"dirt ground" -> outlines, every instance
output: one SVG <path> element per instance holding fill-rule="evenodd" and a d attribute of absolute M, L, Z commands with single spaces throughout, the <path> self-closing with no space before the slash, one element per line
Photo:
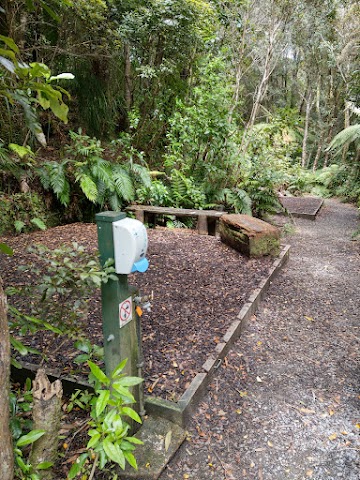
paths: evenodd
<path fill-rule="evenodd" d="M 190 230 L 148 229 L 150 268 L 143 274 L 129 275 L 129 283 L 138 286 L 142 295 L 153 295 L 151 312 L 144 312 L 142 319 L 143 346 L 145 365 L 143 372 L 146 393 L 171 400 L 177 400 L 185 390 L 222 337 L 251 293 L 267 275 L 272 262 L 271 258 L 249 259 L 223 244 L 216 237 L 199 235 Z M 32 282 L 34 267 L 42 268 L 38 260 L 27 252 L 27 247 L 32 244 L 40 243 L 52 248 L 75 241 L 84 246 L 89 252 L 97 251 L 97 237 L 96 226 L 91 224 L 72 224 L 4 240 L 14 248 L 14 257 L 0 255 L 0 270 L 6 287 Z M 54 335 L 37 334 L 22 339 L 27 345 L 47 353 L 45 368 L 58 370 L 63 374 L 79 373 L 79 366 L 71 361 L 79 352 L 73 348 L 73 341 L 64 342 L 60 339 L 54 343 Z M 81 326 L 81 332 L 95 344 L 102 345 L 101 299 L 99 290 L 91 294 L 88 316 Z M 27 306 L 29 298 L 13 297 L 9 300 L 21 311 Z M 41 360 L 39 356 L 28 356 L 21 359 L 37 365 Z M 28 265 L 27 271 L 18 271 L 19 264 Z"/>
<path fill-rule="evenodd" d="M 273 283 L 257 314 L 253 317 L 245 332 L 229 354 L 199 407 L 189 427 L 189 437 L 162 475 L 160 480 L 181 479 L 208 480 L 358 480 L 360 476 L 360 403 L 359 380 L 360 304 L 359 280 L 360 276 L 360 242 L 352 240 L 351 235 L 358 226 L 358 209 L 331 199 L 327 200 L 316 220 L 296 219 L 296 232 L 286 239 L 292 246 L 289 262 Z"/>

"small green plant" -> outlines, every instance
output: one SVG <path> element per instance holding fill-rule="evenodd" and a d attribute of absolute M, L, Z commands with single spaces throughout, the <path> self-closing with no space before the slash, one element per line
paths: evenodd
<path fill-rule="evenodd" d="M 72 466 L 68 475 L 68 479 L 73 479 L 81 472 L 85 472 L 91 469 L 93 473 L 98 468 L 103 471 L 109 462 L 113 462 L 119 465 L 121 469 L 125 469 L 126 462 L 137 470 L 137 464 L 133 453 L 135 446 L 143 443 L 134 436 L 129 436 L 130 424 L 126 421 L 126 417 L 141 424 L 141 419 L 135 410 L 128 405 L 135 404 L 135 400 L 129 388 L 142 383 L 142 378 L 126 376 L 123 372 L 128 359 L 124 359 L 114 370 L 109 377 L 93 362 L 88 362 L 91 372 L 89 379 L 94 385 L 95 395 L 90 402 L 91 410 L 88 435 L 90 436 L 85 453 L 81 454 Z"/>
<path fill-rule="evenodd" d="M 39 470 L 46 470 L 52 466 L 52 462 L 43 462 L 35 467 L 35 466 L 28 462 L 26 458 L 28 446 L 32 444 L 42 436 L 45 432 L 42 430 L 32 430 L 32 421 L 30 417 L 32 406 L 32 402 L 33 398 L 31 388 L 31 380 L 28 378 L 23 389 L 13 390 L 10 394 L 10 426 L 12 433 L 14 445 L 15 477 L 20 480 L 40 480 L 41 477 L 35 472 Z"/>
<path fill-rule="evenodd" d="M 53 223 L 53 219 L 48 212 L 43 198 L 36 193 L 32 193 L 18 193 L 10 195 L 0 194 L 0 208 L 2 216 L 2 221 L 0 227 L 0 233 L 19 233 L 31 231 L 38 229 L 45 230 L 47 228 L 46 224 Z"/>
<path fill-rule="evenodd" d="M 15 293 L 26 294 L 30 295 L 32 299 L 31 306 L 31 316 L 43 319 L 51 319 L 51 324 L 62 332 L 76 331 L 77 321 L 86 318 L 88 313 L 88 300 L 92 296 L 94 288 L 99 287 L 110 279 L 117 281 L 117 277 L 114 273 L 113 260 L 108 260 L 102 270 L 97 258 L 93 254 L 86 252 L 84 247 L 75 242 L 70 246 L 65 246 L 52 250 L 42 245 L 37 245 L 30 247 L 29 252 L 37 258 L 36 266 L 31 267 L 31 272 L 34 284 L 23 288 Z M 23 266 L 18 268 L 23 271 L 29 271 L 30 266 Z"/>
<path fill-rule="evenodd" d="M 28 463 L 24 457 L 24 453 L 21 447 L 26 447 L 32 444 L 42 436 L 44 435 L 45 431 L 43 430 L 31 430 L 28 434 L 21 436 L 18 440 L 14 449 L 15 459 L 15 478 L 22 480 L 41 480 L 41 476 L 36 473 L 36 471 L 41 470 L 46 470 L 51 467 L 52 467 L 53 463 L 51 462 L 43 462 L 35 466 L 30 463 Z"/>
<path fill-rule="evenodd" d="M 69 414 L 74 408 L 76 408 L 87 411 L 90 410 L 91 406 L 91 402 L 93 401 L 94 397 L 94 393 L 87 390 L 81 390 L 77 389 L 71 396 L 68 404 L 66 410 Z"/>
<path fill-rule="evenodd" d="M 74 362 L 79 365 L 87 362 L 90 360 L 98 360 L 103 359 L 104 355 L 104 348 L 99 346 L 95 344 L 91 344 L 91 343 L 87 338 L 77 340 L 74 344 L 75 348 L 83 352 L 75 357 Z"/>

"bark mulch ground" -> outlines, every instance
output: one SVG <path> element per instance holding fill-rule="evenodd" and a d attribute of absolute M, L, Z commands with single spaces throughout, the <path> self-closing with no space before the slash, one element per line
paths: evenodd
<path fill-rule="evenodd" d="M 224 334 L 251 292 L 268 273 L 272 258 L 249 259 L 223 244 L 215 237 L 199 235 L 191 231 L 179 229 L 175 230 L 158 228 L 148 230 L 150 267 L 146 273 L 131 275 L 128 282 L 138 286 L 142 295 L 153 295 L 152 312 L 145 312 L 142 318 L 145 386 L 147 393 L 176 401 L 185 390 L 204 362 Z M 34 244 L 43 244 L 50 248 L 55 248 L 75 241 L 95 253 L 97 249 L 97 237 L 96 226 L 91 224 L 72 224 L 30 234 L 25 234 L 15 237 L 2 239 L 14 249 L 14 257 L 0 255 L 0 270 L 6 287 L 31 282 L 34 267 L 42 268 L 39 262 L 35 265 L 35 258 L 27 252 L 27 247 Z M 31 336 L 23 339 L 24 343 L 47 353 L 45 368 L 58 370 L 63 374 L 77 373 L 80 367 L 71 361 L 79 352 L 73 348 L 73 341 L 54 340 L 53 334 Z M 101 344 L 102 336 L 100 292 L 95 290 L 90 300 L 88 317 L 82 324 L 80 330 L 92 343 Z M 24 308 L 30 299 L 15 298 L 15 307 Z M 32 363 L 39 363 L 39 357 L 30 356 L 23 359 Z M 29 265 L 28 272 L 18 270 L 18 265 Z"/>

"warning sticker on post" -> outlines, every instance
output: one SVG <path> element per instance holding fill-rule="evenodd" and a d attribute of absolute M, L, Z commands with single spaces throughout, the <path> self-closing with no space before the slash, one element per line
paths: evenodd
<path fill-rule="evenodd" d="M 133 314 L 132 302 L 132 298 L 131 296 L 125 300 L 121 303 L 119 305 L 119 324 L 120 328 L 124 327 L 127 324 L 132 320 Z"/>

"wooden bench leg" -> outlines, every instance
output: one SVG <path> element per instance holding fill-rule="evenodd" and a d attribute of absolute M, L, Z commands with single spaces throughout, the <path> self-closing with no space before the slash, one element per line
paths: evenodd
<path fill-rule="evenodd" d="M 140 222 L 144 223 L 144 211 L 142 210 L 136 210 L 135 212 L 135 216 L 137 220 L 142 221 Z"/>
<path fill-rule="evenodd" d="M 218 223 L 216 218 L 212 218 L 208 217 L 207 219 L 208 227 L 208 235 L 215 236 L 216 236 L 217 226 Z"/>
<path fill-rule="evenodd" d="M 148 226 L 152 226 L 154 229 L 156 226 L 156 215 L 155 213 L 145 212 L 145 222 Z"/>
<path fill-rule="evenodd" d="M 203 235 L 208 235 L 208 229 L 207 216 L 205 215 L 199 215 L 198 218 L 197 224 L 197 228 L 198 234 Z"/>

